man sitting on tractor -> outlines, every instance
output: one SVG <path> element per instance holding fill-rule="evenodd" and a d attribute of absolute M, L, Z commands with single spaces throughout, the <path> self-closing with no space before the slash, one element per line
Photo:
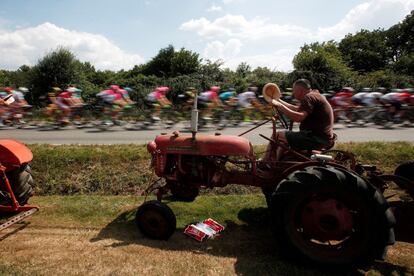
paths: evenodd
<path fill-rule="evenodd" d="M 276 137 L 272 138 L 294 149 L 299 150 L 323 149 L 331 146 L 334 140 L 333 129 L 333 110 L 326 98 L 320 94 L 318 90 L 312 90 L 309 80 L 303 79 L 298 79 L 293 85 L 293 95 L 300 103 L 298 106 L 290 104 L 280 99 L 276 100 L 272 99 L 272 105 L 276 107 L 279 111 L 287 116 L 291 120 L 295 122 L 300 122 L 299 131 L 276 131 Z M 279 147 L 275 150 L 274 144 L 270 143 L 263 161 L 279 160 L 283 152 L 283 148 Z M 274 152 L 276 152 L 275 160 L 271 157 Z"/>

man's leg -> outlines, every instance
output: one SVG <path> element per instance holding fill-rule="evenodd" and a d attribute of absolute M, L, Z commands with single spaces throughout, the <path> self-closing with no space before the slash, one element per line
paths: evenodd
<path fill-rule="evenodd" d="M 288 145 L 288 142 L 285 133 L 285 131 L 279 131 L 277 132 L 278 138 L 278 140 L 282 143 L 286 145 Z M 278 147 L 276 150 L 276 157 L 275 161 L 279 161 L 285 151 L 286 150 L 282 147 Z"/>
<path fill-rule="evenodd" d="M 275 161 L 279 160 L 280 157 L 284 150 L 282 147 L 277 147 L 274 143 L 270 142 L 269 142 L 268 146 L 267 146 L 265 154 L 262 159 L 262 160 L 266 162 L 269 161 Z M 276 132 L 276 136 L 275 138 L 272 134 L 272 139 L 276 141 L 283 142 L 281 143 L 287 144 L 287 140 L 286 138 L 285 131 L 278 131 Z"/>

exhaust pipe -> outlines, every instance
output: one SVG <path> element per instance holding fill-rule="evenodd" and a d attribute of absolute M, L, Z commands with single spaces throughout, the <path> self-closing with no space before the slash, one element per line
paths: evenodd
<path fill-rule="evenodd" d="M 196 134 L 198 130 L 198 114 L 199 112 L 197 108 L 197 92 L 194 92 L 194 102 L 193 107 L 191 113 L 191 125 L 192 139 L 195 140 Z"/>

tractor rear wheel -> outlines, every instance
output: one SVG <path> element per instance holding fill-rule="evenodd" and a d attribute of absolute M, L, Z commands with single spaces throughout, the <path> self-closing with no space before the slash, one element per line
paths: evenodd
<path fill-rule="evenodd" d="M 161 202 L 156 200 L 146 202 L 139 207 L 137 211 L 135 221 L 140 231 L 147 237 L 152 239 L 163 240 L 168 240 L 174 232 L 176 228 L 176 218 L 172 210 L 165 204 Z"/>
<path fill-rule="evenodd" d="M 31 169 L 29 165 L 24 165 L 17 169 L 6 173 L 8 179 L 12 189 L 17 201 L 22 205 L 26 204 L 31 196 L 33 196 L 34 192 L 33 188 L 34 182 L 31 172 Z"/>
<path fill-rule="evenodd" d="M 346 170 L 327 166 L 309 167 L 293 173 L 286 179 L 279 184 L 272 196 L 271 203 L 271 213 L 275 234 L 282 251 L 286 251 L 290 256 L 302 258 L 326 265 L 346 265 L 367 262 L 384 257 L 387 246 L 395 242 L 393 228 L 395 221 L 393 214 L 382 194 L 373 186 L 357 175 Z"/>

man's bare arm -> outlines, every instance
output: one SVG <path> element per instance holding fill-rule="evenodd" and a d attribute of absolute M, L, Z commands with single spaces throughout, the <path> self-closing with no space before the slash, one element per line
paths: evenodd
<path fill-rule="evenodd" d="M 286 102 L 281 99 L 278 100 L 278 101 L 290 109 L 294 111 L 298 111 L 299 108 L 300 107 Z"/>
<path fill-rule="evenodd" d="M 309 112 L 303 111 L 297 111 L 293 110 L 279 102 L 273 99 L 272 104 L 277 107 L 279 111 L 280 111 L 289 117 L 289 119 L 290 119 L 296 122 L 301 122 L 307 117 L 308 113 Z"/>

